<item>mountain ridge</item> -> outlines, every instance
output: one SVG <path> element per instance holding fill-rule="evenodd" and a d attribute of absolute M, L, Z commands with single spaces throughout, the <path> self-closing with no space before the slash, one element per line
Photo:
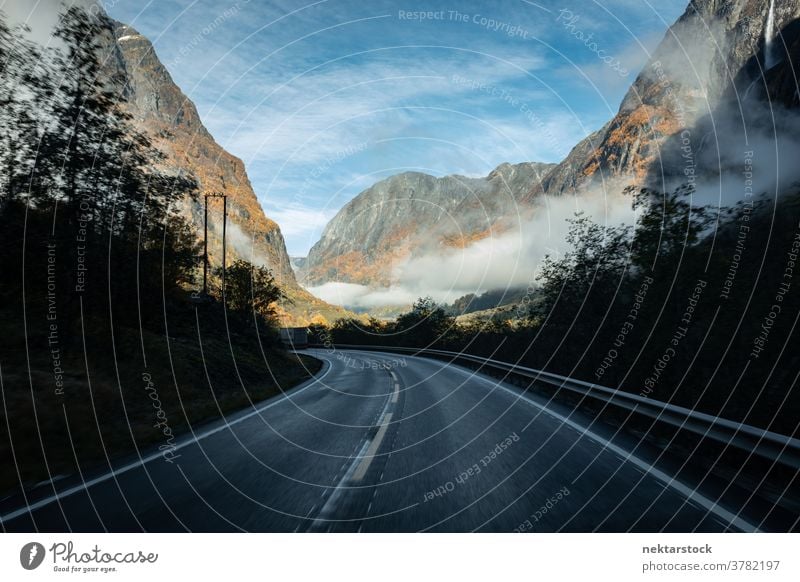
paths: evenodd
<path fill-rule="evenodd" d="M 542 196 L 617 196 L 630 186 L 670 189 L 684 183 L 695 184 L 699 173 L 713 179 L 741 162 L 729 150 L 737 144 L 754 146 L 748 139 L 748 129 L 770 132 L 753 112 L 745 111 L 736 122 L 737 107 L 759 111 L 765 107 L 754 86 L 768 98 L 766 117 L 778 104 L 790 108 L 800 106 L 800 94 L 797 90 L 798 73 L 791 64 L 800 58 L 800 0 L 790 0 L 772 5 L 774 30 L 765 30 L 771 4 L 762 0 L 693 0 L 667 32 L 624 96 L 617 112 L 605 125 L 576 144 L 561 163 L 546 165 L 522 192 L 514 193 L 514 207 L 489 205 L 493 212 L 488 221 L 460 220 L 456 214 L 463 210 L 453 206 L 445 219 L 465 227 L 450 240 L 456 246 L 465 247 L 481 239 L 503 232 L 503 226 L 519 216 L 533 216 Z M 308 255 L 302 281 L 318 285 L 329 281 L 385 286 L 391 283 L 391 263 L 432 247 L 430 242 L 413 244 L 412 232 L 427 229 L 441 246 L 448 242 L 434 223 L 419 222 L 380 224 L 378 220 L 358 220 L 352 209 L 367 206 L 386 179 L 361 192 L 331 220 Z M 368 246 L 360 243 L 377 239 L 379 245 L 370 256 Z M 795 123 L 775 129 L 790 137 Z M 374 266 L 382 260 L 390 266 Z M 399 242 L 403 247 L 390 248 Z"/>
<path fill-rule="evenodd" d="M 149 40 L 135 29 L 124 23 L 109 19 L 111 27 L 107 38 L 101 39 L 107 79 L 116 79 L 125 110 L 132 115 L 134 121 L 166 155 L 166 165 L 175 171 L 192 175 L 199 184 L 200 196 L 197 201 L 183 200 L 180 210 L 199 234 L 203 229 L 203 194 L 215 192 L 228 196 L 228 260 L 240 258 L 269 267 L 289 298 L 279 306 L 280 319 L 287 325 L 308 323 L 316 316 L 332 319 L 350 314 L 337 306 L 332 306 L 315 297 L 299 285 L 295 277 L 279 225 L 264 213 L 247 174 L 244 162 L 219 145 L 204 125 L 194 104 L 175 83 L 166 67 L 162 64 Z M 222 245 L 221 204 L 213 199 L 209 204 L 209 261 L 213 267 L 221 264 Z"/>
<path fill-rule="evenodd" d="M 514 213 L 519 214 L 518 200 L 527 190 L 531 182 L 538 179 L 554 165 L 534 162 L 525 162 L 518 164 L 502 163 L 481 179 L 452 174 L 438 177 L 426 173 L 410 171 L 390 176 L 375 183 L 348 202 L 325 227 L 320 239 L 310 250 L 301 271 L 302 283 L 311 286 L 332 282 L 353 283 L 386 286 L 391 284 L 394 265 L 432 246 L 464 247 L 475 241 L 503 232 L 512 226 Z"/>
<path fill-rule="evenodd" d="M 662 148 L 670 137 L 684 130 L 693 128 L 706 116 L 713 115 L 717 103 L 744 89 L 760 77 L 760 70 L 766 66 L 765 29 L 770 3 L 762 0 L 693 0 L 670 28 L 621 101 L 618 112 L 608 123 L 575 146 L 570 154 L 537 185 L 533 186 L 524 200 L 529 203 L 542 193 L 554 195 L 572 192 L 609 182 L 616 184 L 617 180 L 642 185 L 659 185 L 662 174 L 670 172 L 669 163 L 662 163 Z M 780 40 L 786 36 L 785 29 L 800 18 L 800 1 L 789 0 L 774 5 L 774 26 Z M 790 102 L 798 99 L 794 90 L 775 97 Z M 797 37 L 788 41 L 797 47 Z M 788 75 L 796 82 L 796 76 Z M 744 96 L 734 95 L 737 100 Z"/>

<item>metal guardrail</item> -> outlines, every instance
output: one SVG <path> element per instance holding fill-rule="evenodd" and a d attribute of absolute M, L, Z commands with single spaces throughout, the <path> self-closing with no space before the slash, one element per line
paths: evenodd
<path fill-rule="evenodd" d="M 524 379 L 526 383 L 542 382 L 579 397 L 602 403 L 606 406 L 649 418 L 679 431 L 684 431 L 795 469 L 800 469 L 800 440 L 785 435 L 656 400 L 651 398 L 543 371 L 496 360 L 463 353 L 440 350 L 379 346 L 369 346 L 336 344 L 336 349 L 349 349 L 367 351 L 392 352 L 417 356 L 443 358 L 455 363 L 477 364 L 480 369 L 501 372 L 507 377 Z"/>

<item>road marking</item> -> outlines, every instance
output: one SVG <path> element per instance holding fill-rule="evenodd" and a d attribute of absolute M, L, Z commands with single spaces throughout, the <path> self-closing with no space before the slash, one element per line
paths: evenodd
<path fill-rule="evenodd" d="M 393 380 L 397 381 L 398 379 L 394 371 L 391 371 L 390 374 Z"/>
<path fill-rule="evenodd" d="M 383 421 L 376 435 L 372 441 L 363 459 L 362 459 L 353 475 L 353 481 L 357 482 L 363 479 L 377 452 L 388 429 L 393 413 L 387 413 L 384 417 Z"/>
<path fill-rule="evenodd" d="M 398 400 L 400 387 L 398 383 L 394 383 L 394 392 L 392 396 L 391 402 L 395 404 Z"/>
<path fill-rule="evenodd" d="M 87 490 L 91 487 L 158 459 L 163 458 L 161 451 L 149 455 L 80 484 L 59 492 L 4 515 L 0 515 L 0 524 L 30 513 L 48 505 L 53 502 Z M 197 443 L 201 440 L 227 429 L 284 402 L 317 385 L 333 368 L 330 361 L 325 358 L 319 357 L 328 363 L 328 368 L 320 376 L 307 380 L 307 385 L 292 390 L 274 401 L 232 421 L 228 422 L 223 417 L 221 425 L 207 431 L 184 438 L 183 442 L 178 443 L 170 450 L 175 451 Z"/>
<path fill-rule="evenodd" d="M 683 496 L 732 525 L 743 531 L 750 532 L 756 532 L 760 531 L 757 527 L 735 514 L 721 507 L 717 503 L 653 466 L 649 463 L 633 455 L 605 438 L 558 413 L 550 410 L 521 393 L 510 389 L 500 383 L 452 365 L 451 368 L 468 377 L 479 380 L 498 388 L 546 413 L 562 422 L 579 430 L 583 436 L 602 444 L 607 450 L 622 456 L 623 460 L 641 468 L 665 487 L 669 487 Z"/>
<path fill-rule="evenodd" d="M 324 526 L 330 527 L 329 521 L 329 517 L 333 515 L 337 504 L 345 489 L 345 485 L 350 479 L 358 462 L 354 462 L 336 486 L 332 495 L 330 495 L 317 516 L 309 528 L 309 532 L 313 530 L 317 531 Z M 369 444 L 367 439 L 356 456 L 356 461 L 364 456 L 366 450 Z"/>

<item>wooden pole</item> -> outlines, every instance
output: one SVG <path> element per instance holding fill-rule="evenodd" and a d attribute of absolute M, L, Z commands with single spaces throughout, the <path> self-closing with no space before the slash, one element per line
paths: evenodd
<path fill-rule="evenodd" d="M 204 198 L 205 199 L 204 222 L 204 242 L 203 265 L 203 295 L 207 295 L 207 279 L 208 257 L 208 251 L 207 234 L 208 230 L 207 226 L 208 220 L 208 195 L 206 194 Z"/>
<path fill-rule="evenodd" d="M 224 301 L 225 293 L 226 269 L 226 233 L 227 211 L 227 196 L 223 195 L 223 223 L 222 258 L 222 267 L 223 299 Z"/>

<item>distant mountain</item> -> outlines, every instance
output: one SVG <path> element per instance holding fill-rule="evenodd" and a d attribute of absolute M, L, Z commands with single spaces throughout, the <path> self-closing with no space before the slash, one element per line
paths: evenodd
<path fill-rule="evenodd" d="M 281 307 L 282 316 L 289 323 L 303 323 L 319 312 L 328 319 L 348 315 L 345 311 L 313 297 L 297 283 L 279 226 L 265 215 L 248 178 L 243 162 L 220 146 L 204 126 L 195 106 L 173 81 L 169 73 L 159 60 L 150 41 L 131 27 L 114 21 L 113 28 L 103 41 L 108 79 L 114 79 L 126 101 L 126 108 L 133 115 L 135 122 L 167 156 L 167 165 L 175 171 L 193 176 L 199 182 L 201 193 L 220 192 L 228 195 L 228 260 L 240 258 L 269 267 L 293 302 Z M 211 202 L 209 214 L 209 255 L 212 266 L 221 264 L 222 239 L 221 202 Z M 200 234 L 203 227 L 202 195 L 198 201 L 185 200 L 182 210 Z"/>
<path fill-rule="evenodd" d="M 380 181 L 358 195 L 341 209 L 325 228 L 320 239 L 312 248 L 301 271 L 303 283 L 312 286 L 332 282 L 385 286 L 391 283 L 394 266 L 413 254 L 439 247 L 464 247 L 474 242 L 502 232 L 511 227 L 520 214 L 519 199 L 552 168 L 552 164 L 528 163 L 513 165 L 505 163 L 499 166 L 483 179 L 453 175 L 439 178 L 419 172 L 406 172 Z"/>
<path fill-rule="evenodd" d="M 306 257 L 294 257 L 290 256 L 290 263 L 295 272 L 301 271 L 304 267 L 306 263 Z"/>
<path fill-rule="evenodd" d="M 800 133 L 793 120 L 784 121 L 779 110 L 800 105 L 795 64 L 800 62 L 800 0 L 693 0 L 668 32 L 630 88 L 612 120 L 577 144 L 560 164 L 503 164 L 483 180 L 458 176 L 439 178 L 417 173 L 406 173 L 383 180 L 356 196 L 327 225 L 319 242 L 311 249 L 301 279 L 311 286 L 333 281 L 385 286 L 390 283 L 394 263 L 437 246 L 465 246 L 502 231 L 520 217 L 535 213 L 540 196 L 570 195 L 601 196 L 620 193 L 627 185 L 649 185 L 661 189 L 689 182 L 699 175 L 712 179 L 722 172 L 741 172 L 743 151 L 758 147 L 757 128 L 768 132 L 770 122 L 786 141 Z M 780 166 L 789 176 L 796 165 L 789 160 Z M 774 140 L 766 136 L 765 149 L 774 149 Z M 782 155 L 793 155 L 794 149 L 784 146 Z"/>

